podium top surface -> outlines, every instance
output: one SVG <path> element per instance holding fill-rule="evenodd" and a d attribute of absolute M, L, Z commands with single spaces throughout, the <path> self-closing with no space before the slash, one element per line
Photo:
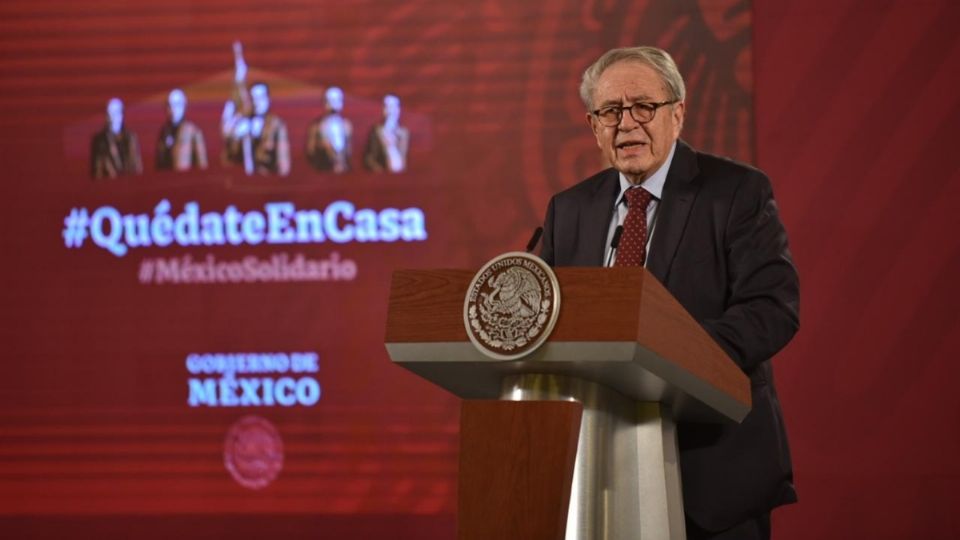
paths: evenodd
<path fill-rule="evenodd" d="M 559 319 L 548 341 L 526 358 L 510 361 L 492 360 L 476 349 L 467 336 L 463 316 L 464 297 L 475 271 L 465 270 L 400 270 L 393 273 L 385 342 L 393 361 L 461 397 L 471 399 L 499 398 L 504 376 L 526 373 L 550 373 L 577 377 L 601 383 L 639 401 L 657 401 L 669 406 L 678 420 L 703 421 L 742 420 L 751 407 L 749 379 L 700 326 L 650 273 L 641 268 L 556 268 L 561 294 Z"/>

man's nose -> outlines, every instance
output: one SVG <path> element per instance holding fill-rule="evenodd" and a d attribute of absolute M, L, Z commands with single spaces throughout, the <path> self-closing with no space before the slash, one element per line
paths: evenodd
<path fill-rule="evenodd" d="M 617 126 L 618 130 L 625 131 L 630 131 L 640 126 L 640 123 L 635 120 L 630 112 L 629 108 L 622 108 L 621 111 L 621 116 L 620 121 Z"/>

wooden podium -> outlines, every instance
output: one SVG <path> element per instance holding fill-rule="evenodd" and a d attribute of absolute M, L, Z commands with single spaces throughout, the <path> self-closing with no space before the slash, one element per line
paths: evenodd
<path fill-rule="evenodd" d="M 558 321 L 547 342 L 522 360 L 496 361 L 482 354 L 469 340 L 464 325 L 464 298 L 474 270 L 400 270 L 392 278 L 385 345 L 393 361 L 467 400 L 462 406 L 458 517 L 458 539 L 522 538 L 527 539 L 685 539 L 675 421 L 740 422 L 751 408 L 749 379 L 651 274 L 641 268 L 556 268 L 562 297 Z"/>

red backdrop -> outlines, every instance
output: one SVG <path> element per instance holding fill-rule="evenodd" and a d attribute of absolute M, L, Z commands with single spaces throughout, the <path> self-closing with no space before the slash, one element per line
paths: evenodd
<path fill-rule="evenodd" d="M 960 498 L 955 487 L 960 476 L 960 398 L 953 385 L 960 378 L 958 317 L 960 245 L 954 234 L 960 203 L 960 167 L 952 154 L 957 142 L 956 128 L 960 119 L 960 43 L 955 35 L 960 13 L 955 2 L 754 1 L 755 108 L 758 164 L 772 176 L 801 274 L 801 332 L 775 364 L 789 429 L 801 503 L 775 513 L 775 526 L 782 538 L 957 538 L 960 534 Z"/>
<path fill-rule="evenodd" d="M 177 0 L 150 6 L 116 0 L 98 3 L 8 1 L 0 5 L 0 105 L 2 304 L 3 379 L 0 383 L 0 529 L 19 537 L 213 537 L 448 538 L 454 533 L 457 399 L 389 364 L 382 346 L 385 297 L 393 267 L 475 266 L 499 252 L 519 248 L 542 216 L 549 194 L 598 169 L 598 159 L 575 91 L 580 70 L 608 47 L 644 42 L 673 51 L 689 84 L 687 140 L 704 149 L 756 163 L 772 177 L 802 278 L 801 333 L 774 362 L 795 460 L 801 503 L 778 511 L 773 522 L 777 538 L 953 538 L 960 535 L 954 456 L 960 454 L 960 402 L 950 387 L 960 374 L 955 357 L 958 243 L 949 236 L 960 197 L 949 132 L 958 122 L 960 44 L 954 36 L 960 13 L 952 2 L 744 1 L 735 0 L 533 3 L 362 2 L 345 7 L 290 0 L 275 3 Z M 90 243 L 68 250 L 61 235 L 70 209 L 112 206 L 124 213 L 151 214 L 164 198 L 177 213 L 194 200 L 206 211 L 255 210 L 278 200 L 321 210 L 336 199 L 375 209 L 416 207 L 424 211 L 428 238 L 415 242 L 139 248 L 121 259 Z M 315 405 L 286 407 L 189 407 L 185 359 L 190 353 L 317 352 L 322 396 Z M 230 42 L 242 39 L 252 76 L 271 82 L 274 108 L 291 130 L 293 172 L 288 178 L 248 177 L 219 164 L 219 117 L 232 77 Z M 332 84 L 343 87 L 357 156 L 388 92 L 400 96 L 411 140 L 409 169 L 400 175 L 369 174 L 359 163 L 345 176 L 315 173 L 303 160 L 304 131 L 322 109 L 323 90 Z M 195 284 L 145 283 L 143 262 L 187 256 L 231 261 L 280 255 L 328 258 L 334 254 L 357 265 L 357 278 L 344 281 Z M 249 413 L 271 422 L 283 440 L 283 469 L 274 481 L 258 491 L 241 486 L 224 467 L 224 439 L 230 426 Z M 166 93 L 181 86 L 190 100 L 187 116 L 205 131 L 212 162 L 208 171 L 177 174 L 154 171 L 151 156 Z M 142 176 L 97 183 L 88 178 L 89 137 L 102 125 L 106 99 L 124 98 L 127 124 L 139 134 L 146 169 Z"/>

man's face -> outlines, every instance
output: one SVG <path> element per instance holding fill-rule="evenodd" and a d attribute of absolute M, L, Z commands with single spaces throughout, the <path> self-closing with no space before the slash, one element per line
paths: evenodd
<path fill-rule="evenodd" d="M 684 116 L 684 102 L 659 108 L 652 121 L 642 124 L 634 120 L 629 111 L 624 109 L 619 125 L 611 127 L 604 126 L 589 112 L 587 118 L 601 151 L 610 164 L 634 183 L 641 182 L 654 173 L 665 161 L 673 144 L 679 136 Z M 620 61 L 608 67 L 600 76 L 593 97 L 593 111 L 609 105 L 630 105 L 638 102 L 657 103 L 670 100 L 671 96 L 665 84 L 654 69 L 640 61 Z"/>
<path fill-rule="evenodd" d="M 341 89 L 337 87 L 331 87 L 326 90 L 325 97 L 327 110 L 339 113 L 343 108 L 343 93 Z"/>
<path fill-rule="evenodd" d="M 123 124 L 123 105 L 122 101 L 116 98 L 114 98 L 108 101 L 107 112 L 108 121 L 114 133 L 119 133 Z"/>
<path fill-rule="evenodd" d="M 393 95 L 384 97 L 384 104 L 383 115 L 386 120 L 394 122 L 398 121 L 401 110 L 399 98 Z"/>
<path fill-rule="evenodd" d="M 266 86 L 261 84 L 257 84 L 250 88 L 250 93 L 253 103 L 254 113 L 261 116 L 266 114 L 269 109 L 270 103 L 268 90 Z"/>
<path fill-rule="evenodd" d="M 175 124 L 179 123 L 183 118 L 185 114 L 186 100 L 185 94 L 180 89 L 175 89 L 168 95 L 168 109 L 170 120 Z"/>

